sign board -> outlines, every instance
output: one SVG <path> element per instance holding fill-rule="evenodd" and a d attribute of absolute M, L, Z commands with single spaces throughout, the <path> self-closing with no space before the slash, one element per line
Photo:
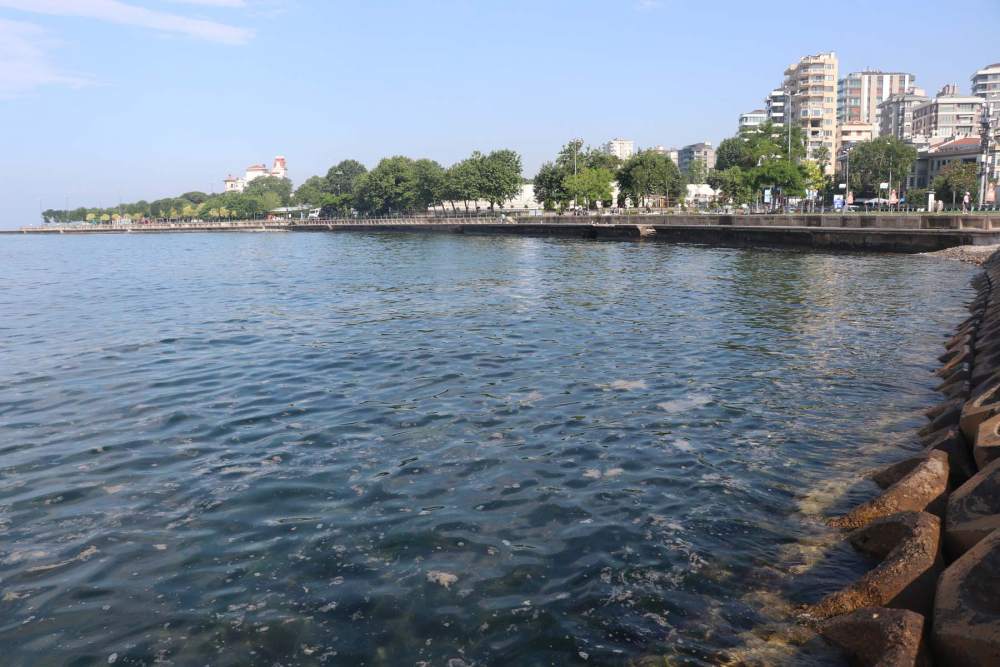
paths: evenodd
<path fill-rule="evenodd" d="M 854 196 L 852 191 L 849 191 L 846 198 L 846 203 L 851 206 L 854 202 Z"/>
<path fill-rule="evenodd" d="M 985 199 L 988 202 L 995 202 L 996 198 L 995 185 L 992 183 L 990 183 L 987 188 Z"/>
<path fill-rule="evenodd" d="M 889 203 L 890 205 L 897 204 L 898 202 L 898 198 L 896 190 L 892 190 L 889 197 Z"/>
<path fill-rule="evenodd" d="M 764 191 L 764 203 L 771 203 L 771 189 L 767 187 Z"/>
<path fill-rule="evenodd" d="M 880 189 L 888 189 L 889 185 L 887 182 L 882 182 L 884 183 L 880 183 Z"/>
<path fill-rule="evenodd" d="M 833 206 L 834 210 L 839 211 L 843 210 L 844 206 L 844 195 L 834 195 L 833 200 Z"/>

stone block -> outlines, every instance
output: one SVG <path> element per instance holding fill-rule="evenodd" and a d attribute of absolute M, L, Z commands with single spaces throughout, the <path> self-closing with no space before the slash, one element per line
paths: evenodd
<path fill-rule="evenodd" d="M 971 348 L 965 347 L 964 352 L 953 358 L 944 364 L 940 369 L 935 372 L 935 375 L 943 378 L 947 378 L 951 376 L 954 369 L 963 364 L 968 364 L 972 366 L 975 371 L 974 357 Z"/>
<path fill-rule="evenodd" d="M 936 407 L 936 414 L 930 423 L 921 428 L 918 432 L 919 436 L 924 436 L 954 424 L 958 424 L 961 416 L 965 401 L 960 398 L 954 398 L 947 401 Z"/>
<path fill-rule="evenodd" d="M 976 398 L 971 398 L 964 404 L 959 421 L 961 431 L 968 441 L 974 441 L 978 434 L 981 424 L 992 417 L 1000 413 L 1000 382 L 996 382 L 996 378 L 1000 378 L 1000 374 L 996 374 L 986 381 L 990 383 L 983 391 L 977 393 Z"/>
<path fill-rule="evenodd" d="M 940 385 L 935 388 L 935 391 L 947 393 L 952 384 L 967 381 L 971 383 L 972 369 L 970 364 L 963 364 L 958 368 L 952 372 L 950 376 L 943 381 Z"/>
<path fill-rule="evenodd" d="M 931 667 L 932 661 L 928 650 L 922 639 L 924 630 L 925 620 L 923 616 L 912 611 L 879 607 L 866 607 L 828 619 L 819 626 L 818 632 L 827 642 L 843 651 L 852 662 L 867 667 Z"/>
<path fill-rule="evenodd" d="M 912 458 L 912 468 L 909 462 L 905 462 L 895 473 L 904 473 L 902 477 L 895 481 L 879 496 L 857 507 L 845 516 L 830 520 L 830 525 L 843 528 L 858 528 L 880 518 L 906 511 L 924 511 L 937 516 L 943 516 L 947 501 L 949 475 L 948 456 L 944 451 L 931 450 Z M 888 482 L 893 475 L 884 470 L 876 481 Z"/>
<path fill-rule="evenodd" d="M 986 667 L 1000 665 L 1000 585 L 1000 531 L 994 531 L 968 551 L 941 575 L 935 600 L 932 642 L 936 663 L 943 665 Z"/>
<path fill-rule="evenodd" d="M 940 520 L 935 516 L 922 512 L 905 512 L 876 520 L 850 534 L 849 538 L 855 548 L 883 559 L 879 565 L 842 590 L 830 594 L 808 609 L 804 616 L 808 620 L 822 620 L 863 607 L 878 606 L 906 609 L 928 616 L 932 611 L 935 583 L 941 568 L 940 551 Z"/>
<path fill-rule="evenodd" d="M 972 363 L 974 358 L 971 346 L 969 345 L 962 346 L 953 348 L 938 357 L 938 360 L 943 364 L 948 364 L 953 363 L 957 358 L 968 363 Z"/>
<path fill-rule="evenodd" d="M 978 469 L 982 470 L 994 461 L 1000 459 L 1000 414 L 981 423 L 980 429 L 973 448 L 973 457 Z"/>
<path fill-rule="evenodd" d="M 1000 460 L 996 460 L 975 475 L 967 482 L 952 493 L 948 501 L 945 528 L 945 543 L 946 553 L 952 558 L 958 558 L 995 530 L 1000 528 Z M 997 594 L 1000 595 L 1000 580 L 997 584 Z"/>
<path fill-rule="evenodd" d="M 915 469 L 922 459 L 932 451 L 941 451 L 948 457 L 949 479 L 949 488 L 955 489 L 976 474 L 977 470 L 966 441 L 957 426 L 951 426 L 928 436 L 925 440 L 925 449 L 910 458 L 871 473 L 871 477 L 881 488 L 886 489 L 895 484 Z"/>

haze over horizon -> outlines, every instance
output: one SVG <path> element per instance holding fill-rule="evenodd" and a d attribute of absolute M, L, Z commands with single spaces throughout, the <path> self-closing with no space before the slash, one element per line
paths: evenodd
<path fill-rule="evenodd" d="M 867 68 L 911 72 L 930 95 L 949 82 L 968 92 L 970 75 L 1000 58 L 1000 50 L 987 37 L 1000 29 L 1000 9 L 980 19 L 940 20 L 940 3 L 916 0 L 903 11 L 848 0 L 810 20 L 799 3 L 777 0 L 766 11 L 753 3 L 621 0 L 479 3 L 446 0 L 432 3 L 295 0 L 0 0 L 0 103 L 4 110 L 0 179 L 6 211 L 0 229 L 39 222 L 39 208 L 89 207 L 123 201 L 153 200 L 195 190 L 220 192 L 226 174 L 242 175 L 245 167 L 285 155 L 294 185 L 348 157 L 373 167 L 380 158 L 397 154 L 432 158 L 447 166 L 476 150 L 511 148 L 522 154 L 527 178 L 574 136 L 594 146 L 618 136 L 636 141 L 636 146 L 680 146 L 700 141 L 717 142 L 735 133 L 739 114 L 762 106 L 766 93 L 781 84 L 783 69 L 805 55 L 836 50 L 842 74 Z"/>

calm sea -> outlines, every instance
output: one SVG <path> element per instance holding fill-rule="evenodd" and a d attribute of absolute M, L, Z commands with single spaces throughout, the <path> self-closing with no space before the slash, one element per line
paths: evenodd
<path fill-rule="evenodd" d="M 759 629 L 791 619 L 795 608 L 843 585 L 868 567 L 822 521 L 875 493 L 859 472 L 918 448 L 912 433 L 926 421 L 917 411 L 941 399 L 931 391 L 943 334 L 963 318 L 973 268 L 929 257 L 760 250 L 481 236 L 286 233 L 39 238 L 0 237 L 0 640 L 4 665 L 666 665 L 709 665 L 736 659 L 839 665 L 839 658 L 818 646 L 787 656 Z"/>

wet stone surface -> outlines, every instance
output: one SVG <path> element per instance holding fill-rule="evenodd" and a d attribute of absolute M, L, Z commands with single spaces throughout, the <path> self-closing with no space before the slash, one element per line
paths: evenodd
<path fill-rule="evenodd" d="M 860 472 L 922 450 L 916 431 L 928 421 L 919 411 L 941 399 L 931 392 L 943 334 L 964 317 L 971 266 L 924 257 L 830 254 L 511 238 L 360 234 L 207 235 L 3 239 L 0 244 L 0 632 L 5 664 L 20 665 L 363 665 L 629 665 L 667 657 L 672 665 L 715 665 L 745 648 L 750 630 L 843 588 L 873 566 L 824 522 L 874 497 L 879 489 Z M 809 656 L 810 665 L 842 665 L 843 658 L 832 649 Z M 783 664 L 771 654 L 755 664 Z"/>

